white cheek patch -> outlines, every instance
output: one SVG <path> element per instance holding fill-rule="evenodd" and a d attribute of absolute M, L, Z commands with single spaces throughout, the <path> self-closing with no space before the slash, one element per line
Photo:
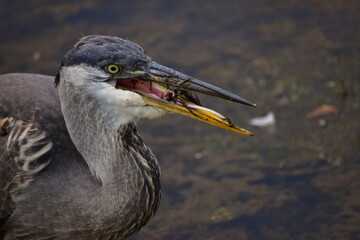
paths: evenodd
<path fill-rule="evenodd" d="M 116 89 L 110 82 L 98 81 L 96 80 L 101 78 L 105 79 L 110 78 L 108 74 L 100 69 L 82 64 L 78 66 L 68 66 L 61 69 L 61 80 L 65 85 L 70 84 L 74 91 L 83 96 L 89 96 L 100 105 L 101 110 L 114 125 L 115 128 L 128 123 L 137 121 L 142 118 L 148 118 L 153 119 L 165 115 L 167 111 L 146 105 L 141 95 L 131 91 L 120 89 Z"/>
<path fill-rule="evenodd" d="M 101 101 L 113 106 L 122 107 L 120 108 L 129 107 L 134 107 L 145 106 L 145 103 L 140 95 L 136 93 L 129 91 L 114 88 L 114 87 L 107 83 L 93 83 L 97 86 L 93 86 L 92 89 L 91 94 L 99 101 Z"/>
<path fill-rule="evenodd" d="M 91 93 L 97 101 L 104 103 L 102 107 L 107 109 L 108 111 L 112 111 L 113 114 L 117 115 L 117 124 L 121 125 L 126 124 L 130 122 L 135 122 L 142 118 L 147 118 L 151 119 L 155 118 L 160 117 L 166 114 L 165 110 L 160 109 L 149 106 L 147 106 L 142 97 L 142 96 L 134 92 L 115 88 L 111 85 L 106 83 L 97 83 L 92 89 Z"/>
<path fill-rule="evenodd" d="M 89 83 L 90 82 L 98 81 L 102 79 L 106 79 L 110 77 L 110 75 L 103 71 L 103 70 L 83 64 L 79 64 L 81 65 L 64 67 L 60 70 L 61 72 L 62 80 L 66 82 L 71 83 L 75 86 L 81 86 Z"/>

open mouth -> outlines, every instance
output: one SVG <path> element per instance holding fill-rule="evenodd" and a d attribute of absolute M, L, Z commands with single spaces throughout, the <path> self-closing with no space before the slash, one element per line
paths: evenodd
<path fill-rule="evenodd" d="M 236 132 L 251 136 L 254 134 L 236 125 L 228 118 L 213 110 L 201 106 L 199 102 L 195 103 L 192 97 L 186 97 L 192 94 L 178 94 L 177 89 L 173 90 L 158 84 L 151 81 L 146 81 L 139 78 L 124 78 L 122 79 L 117 79 L 115 87 L 118 89 L 122 89 L 136 92 L 142 96 L 147 105 L 163 109 L 168 111 L 173 112 L 193 118 L 216 126 Z M 190 91 L 182 90 L 184 92 L 188 92 Z"/>
<path fill-rule="evenodd" d="M 120 88 L 130 90 L 134 90 L 137 92 L 139 92 L 151 95 L 158 98 L 162 98 L 164 91 L 160 88 L 157 86 L 161 86 L 150 81 L 144 81 L 140 79 L 136 78 L 128 78 L 126 79 L 118 79 L 115 86 L 116 88 Z"/>
<path fill-rule="evenodd" d="M 162 99 L 169 102 L 180 105 L 192 105 L 190 99 L 187 99 L 183 97 L 181 97 L 176 93 L 176 89 L 175 91 L 164 87 L 158 84 L 151 81 L 145 81 L 138 78 L 129 78 L 125 79 L 121 79 L 117 80 L 115 88 L 120 88 L 137 92 L 140 94 L 146 94 L 152 97 Z"/>

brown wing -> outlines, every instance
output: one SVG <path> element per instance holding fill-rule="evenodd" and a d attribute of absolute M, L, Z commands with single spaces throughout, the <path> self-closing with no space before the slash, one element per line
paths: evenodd
<path fill-rule="evenodd" d="M 51 152 L 53 144 L 45 132 L 40 129 L 32 123 L 29 123 L 9 117 L 0 120 L 1 143 L 3 144 L 1 148 L 0 163 L 0 222 L 4 225 L 9 217 L 10 217 L 14 207 L 13 197 L 14 199 L 19 189 L 25 188 L 32 181 L 33 177 L 43 169 L 44 169 L 51 159 Z"/>
<path fill-rule="evenodd" d="M 1 230 L 6 224 L 15 208 L 14 201 L 19 190 L 26 187 L 39 172 L 44 169 L 51 160 L 54 139 L 48 136 L 53 136 L 54 129 L 64 129 L 57 92 L 54 86 L 54 77 L 32 74 L 8 74 L 4 75 L 0 75 L 0 240 L 1 238 Z"/>

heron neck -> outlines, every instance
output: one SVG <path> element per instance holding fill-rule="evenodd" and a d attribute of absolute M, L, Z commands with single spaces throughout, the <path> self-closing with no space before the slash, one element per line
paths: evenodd
<path fill-rule="evenodd" d="M 72 86 L 71 83 L 61 83 L 59 87 L 59 93 L 63 115 L 71 138 L 76 147 L 83 157 L 93 175 L 104 185 L 117 185 L 120 183 L 128 182 L 125 178 L 129 178 L 129 173 L 137 174 L 137 176 L 141 175 L 138 167 L 134 166 L 136 163 L 128 148 L 124 144 L 124 136 L 129 135 L 136 134 L 136 130 L 133 124 L 128 124 L 118 125 L 118 119 L 121 119 L 121 111 L 103 103 L 88 93 L 88 89 Z"/>
<path fill-rule="evenodd" d="M 69 134 L 74 144 L 86 162 L 94 178 L 97 179 L 101 186 L 93 200 L 96 204 L 91 205 L 91 209 L 95 209 L 100 208 L 106 212 L 105 219 L 108 216 L 116 222 L 114 229 L 121 229 L 127 226 L 133 226 L 132 232 L 146 223 L 154 214 L 158 208 L 161 196 L 161 179 L 160 172 L 157 160 L 149 149 L 138 135 L 134 123 L 128 123 L 119 125 L 117 118 L 121 118 L 121 111 L 99 101 L 90 94 L 86 90 L 69 85 L 60 82 L 59 89 L 59 95 L 63 114 Z M 117 214 L 125 216 L 120 220 L 116 218 Z"/>

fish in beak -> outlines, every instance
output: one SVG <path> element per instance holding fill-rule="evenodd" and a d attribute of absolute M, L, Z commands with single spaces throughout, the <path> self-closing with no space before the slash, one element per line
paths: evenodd
<path fill-rule="evenodd" d="M 256 105 L 234 94 L 215 86 L 184 74 L 167 67 L 161 65 L 155 62 L 149 62 L 146 66 L 131 70 L 124 70 L 119 77 L 118 75 L 115 87 L 136 92 L 142 96 L 147 105 L 190 117 L 228 130 L 247 135 L 252 136 L 251 132 L 239 127 L 228 118 L 223 116 L 215 111 L 201 106 L 200 102 L 197 96 L 194 92 L 201 93 L 212 96 L 255 107 Z"/>

